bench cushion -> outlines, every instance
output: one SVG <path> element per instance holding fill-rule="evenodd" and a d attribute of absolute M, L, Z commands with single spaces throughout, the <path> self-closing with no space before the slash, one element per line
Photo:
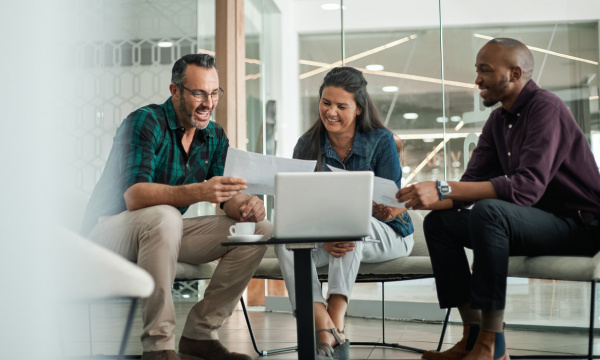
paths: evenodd
<path fill-rule="evenodd" d="M 357 277 L 357 282 L 371 282 L 400 280 L 431 277 L 433 273 L 423 233 L 423 217 L 420 211 L 408 210 L 413 221 L 415 232 L 413 235 L 414 241 L 414 246 L 410 256 L 379 263 L 362 263 L 359 269 L 359 273 Z M 282 279 L 281 271 L 273 247 L 270 245 L 254 276 L 255 278 L 274 279 Z M 317 272 L 320 278 L 326 279 L 327 273 L 327 266 L 317 268 Z"/>
<path fill-rule="evenodd" d="M 573 281 L 589 281 L 600 278 L 600 267 L 598 264 L 598 254 L 594 257 L 570 256 L 538 256 L 534 257 L 520 256 L 510 256 L 509 263 L 508 276 L 515 277 L 562 280 Z"/>

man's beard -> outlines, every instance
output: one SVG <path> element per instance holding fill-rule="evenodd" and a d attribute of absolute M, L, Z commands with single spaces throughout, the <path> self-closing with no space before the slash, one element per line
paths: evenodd
<path fill-rule="evenodd" d="M 486 107 L 491 107 L 495 105 L 499 102 L 499 100 L 495 100 L 485 101 L 484 99 L 483 104 Z"/>
<path fill-rule="evenodd" d="M 182 117 L 183 118 L 179 120 L 183 123 L 183 125 L 195 127 L 196 129 L 201 130 L 205 128 L 207 126 L 203 127 L 194 119 L 194 114 L 190 112 L 187 110 L 185 98 L 182 96 L 181 98 L 180 96 L 180 101 L 179 106 Z"/>
<path fill-rule="evenodd" d="M 503 91 L 508 87 L 509 81 L 508 77 L 504 77 L 497 87 L 499 92 Z M 498 99 L 487 100 L 489 101 L 484 100 L 482 104 L 486 107 L 491 107 L 497 104 L 500 100 Z M 489 93 L 489 88 L 488 91 Z"/>

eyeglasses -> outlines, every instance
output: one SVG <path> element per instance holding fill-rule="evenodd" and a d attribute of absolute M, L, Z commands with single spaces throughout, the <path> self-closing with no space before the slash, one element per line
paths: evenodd
<path fill-rule="evenodd" d="M 208 98 L 209 94 L 201 90 L 195 91 L 193 91 L 189 89 L 182 85 L 178 85 L 182 88 L 190 92 L 194 97 L 196 101 L 200 102 L 204 102 Z M 219 101 L 222 97 L 224 93 L 223 89 L 219 88 L 218 90 L 210 94 L 211 99 L 215 102 Z"/>

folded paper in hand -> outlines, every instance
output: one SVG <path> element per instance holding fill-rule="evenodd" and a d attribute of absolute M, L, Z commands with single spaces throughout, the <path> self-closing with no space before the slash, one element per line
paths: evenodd
<path fill-rule="evenodd" d="M 398 202 L 395 196 L 398 190 L 397 184 L 391 180 L 375 176 L 373 184 L 373 200 L 375 203 L 382 204 L 388 206 L 400 208 L 405 208 L 405 203 Z M 347 171 L 342 169 L 341 169 L 327 165 L 333 171 Z"/>
<path fill-rule="evenodd" d="M 274 195 L 274 182 L 275 174 L 281 172 L 313 172 L 316 166 L 316 161 L 310 160 L 303 160 L 283 158 L 244 151 L 230 147 L 228 150 L 223 176 L 229 177 L 230 176 L 244 178 L 248 188 L 243 192 L 251 194 L 257 194 Z"/>

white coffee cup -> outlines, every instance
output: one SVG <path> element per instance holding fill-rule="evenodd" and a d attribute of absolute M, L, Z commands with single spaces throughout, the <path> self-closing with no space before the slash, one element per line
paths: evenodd
<path fill-rule="evenodd" d="M 229 230 L 231 235 L 241 236 L 250 235 L 254 235 L 255 229 L 255 223 L 253 222 L 240 222 L 233 225 L 231 226 Z"/>

